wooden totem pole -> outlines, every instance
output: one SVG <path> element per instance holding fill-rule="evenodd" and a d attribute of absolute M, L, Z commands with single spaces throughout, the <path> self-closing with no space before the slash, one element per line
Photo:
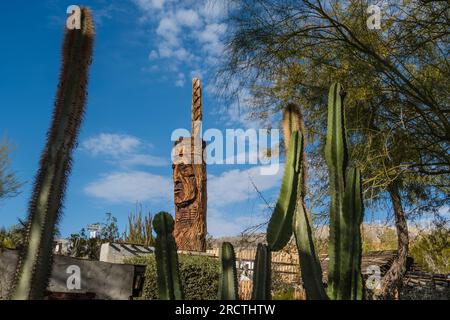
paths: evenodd
<path fill-rule="evenodd" d="M 206 223 L 207 213 L 206 164 L 204 159 L 205 143 L 201 137 L 202 106 L 201 83 L 200 79 L 194 78 L 193 83 L 192 108 L 192 130 L 191 137 L 181 137 L 175 142 L 174 151 L 177 158 L 173 165 L 174 196 L 175 208 L 175 225 L 174 236 L 177 244 L 178 250 L 195 251 L 206 251 Z"/>

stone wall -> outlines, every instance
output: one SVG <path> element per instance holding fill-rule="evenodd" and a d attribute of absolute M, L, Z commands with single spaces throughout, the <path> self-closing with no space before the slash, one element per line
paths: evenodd
<path fill-rule="evenodd" d="M 52 292 L 69 293 L 95 293 L 95 299 L 118 300 L 127 300 L 132 297 L 137 273 L 143 273 L 142 267 L 123 264 L 116 264 L 97 261 L 86 260 L 63 256 L 55 255 L 54 262 L 48 290 Z M 18 252 L 13 250 L 0 250 L 0 299 L 6 299 L 10 287 L 18 257 Z"/>

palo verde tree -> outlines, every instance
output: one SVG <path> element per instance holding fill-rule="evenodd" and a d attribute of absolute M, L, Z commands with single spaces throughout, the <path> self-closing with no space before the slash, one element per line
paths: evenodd
<path fill-rule="evenodd" d="M 409 242 L 407 226 L 406 208 L 418 208 L 423 212 L 435 210 L 448 200 L 449 189 L 450 157 L 449 82 L 450 70 L 447 57 L 449 23 L 446 14 L 450 5 L 442 1 L 427 1 L 389 2 L 382 7 L 381 30 L 368 30 L 367 21 L 371 17 L 368 9 L 372 2 L 365 0 L 352 1 L 322 0 L 290 0 L 281 2 L 272 0 L 230 0 L 230 27 L 225 62 L 218 78 L 226 94 L 235 95 L 235 90 L 249 89 L 252 94 L 251 114 L 263 121 L 269 121 L 290 101 L 302 106 L 311 147 L 311 158 L 321 159 L 316 170 L 324 167 L 323 151 L 325 146 L 326 128 L 325 96 L 330 83 L 337 80 L 342 82 L 348 93 L 345 112 L 351 157 L 362 170 L 365 197 L 373 207 L 390 202 L 398 233 L 398 258 L 385 278 L 384 291 L 388 294 L 398 281 L 405 269 Z"/>

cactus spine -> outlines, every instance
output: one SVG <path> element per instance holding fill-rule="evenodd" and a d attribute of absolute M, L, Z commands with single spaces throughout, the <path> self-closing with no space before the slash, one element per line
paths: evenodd
<path fill-rule="evenodd" d="M 227 242 L 223 242 L 220 251 L 221 272 L 219 280 L 219 285 L 218 300 L 238 300 L 238 287 L 236 265 L 236 259 L 234 249 L 231 243 Z"/>
<path fill-rule="evenodd" d="M 172 234 L 174 230 L 174 221 L 171 215 L 162 211 L 154 217 L 153 223 L 153 227 L 157 235 L 155 246 L 155 256 L 156 262 L 159 293 L 159 298 L 162 300 L 184 300 L 184 295 L 179 274 L 179 270 L 177 249 L 175 240 Z"/>
<path fill-rule="evenodd" d="M 72 152 L 75 146 L 86 103 L 89 65 L 91 64 L 94 38 L 94 28 L 90 10 L 82 7 L 81 18 L 81 30 L 65 30 L 65 35 L 62 53 L 62 65 L 52 122 L 45 148 L 41 157 L 40 167 L 35 180 L 32 196 L 29 205 L 25 246 L 21 251 L 10 297 L 17 300 L 36 299 L 43 299 L 47 287 L 52 265 L 52 244 L 56 225 L 61 214 L 67 181 L 71 170 Z"/>
<path fill-rule="evenodd" d="M 270 250 L 267 246 L 262 244 L 258 244 L 255 262 L 253 277 L 253 283 L 252 300 L 271 300 L 271 254 Z"/>

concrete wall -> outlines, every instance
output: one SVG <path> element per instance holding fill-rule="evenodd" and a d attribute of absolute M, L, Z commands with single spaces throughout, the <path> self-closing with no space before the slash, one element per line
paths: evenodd
<path fill-rule="evenodd" d="M 90 292 L 96 294 L 96 299 L 117 300 L 128 300 L 133 294 L 133 289 L 135 270 L 134 265 L 117 264 L 79 259 L 63 256 L 54 256 L 54 262 L 48 290 L 52 292 L 77 293 L 85 293 Z M 5 299 L 8 293 L 17 262 L 18 256 L 17 251 L 9 250 L 0 250 L 0 299 Z M 79 284 L 79 290 L 77 287 L 77 279 L 80 279 Z"/>
<path fill-rule="evenodd" d="M 101 245 L 100 257 L 100 261 L 112 263 L 123 263 L 125 259 L 130 258 L 152 254 L 154 253 L 154 248 L 145 246 L 127 244 L 113 243 L 105 243 Z"/>

